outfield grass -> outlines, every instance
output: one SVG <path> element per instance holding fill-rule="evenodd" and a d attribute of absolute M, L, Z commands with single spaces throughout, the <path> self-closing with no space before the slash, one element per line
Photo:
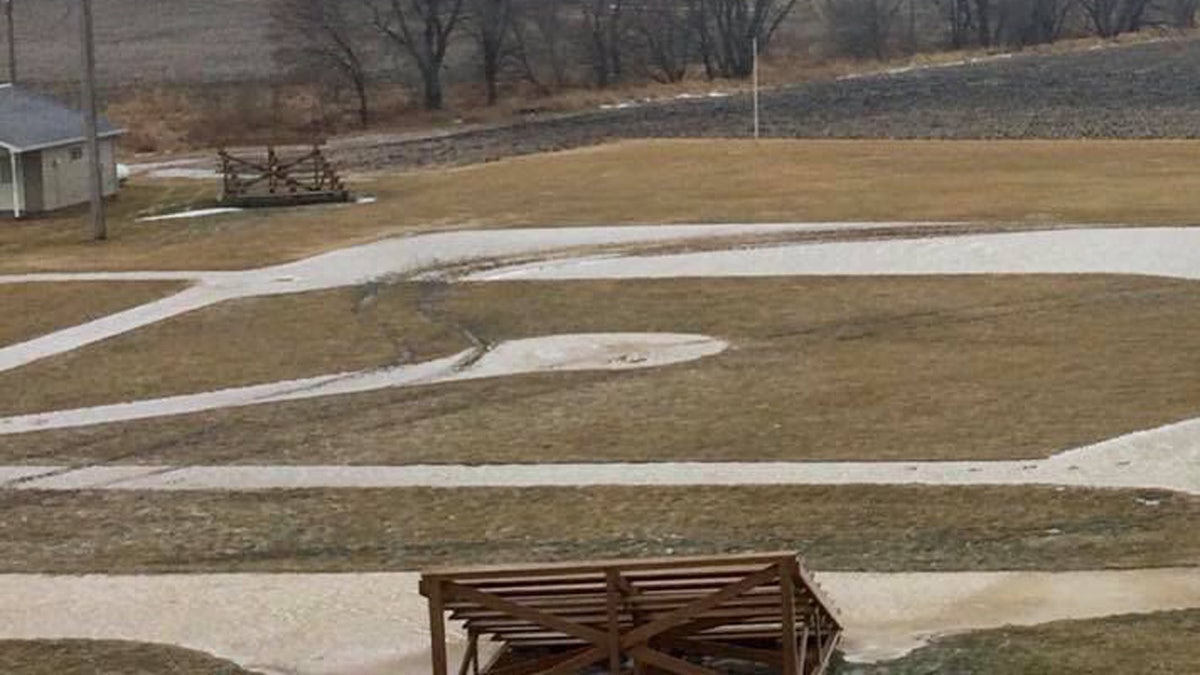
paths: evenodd
<path fill-rule="evenodd" d="M 542 374 L 384 391 L 97 427 L 0 437 L 0 461 L 8 463 L 119 461 L 150 463 L 364 463 L 810 459 L 995 459 L 1036 457 L 1196 415 L 1200 407 L 1194 376 L 1200 366 L 1200 285 L 1186 281 L 1128 277 L 1023 276 L 1007 277 L 792 278 L 468 284 L 451 286 L 424 310 L 492 341 L 554 333 L 604 331 L 681 331 L 713 335 L 731 341 L 730 351 L 695 362 L 645 371 Z M 370 321 L 404 330 L 416 325 L 414 286 L 383 287 L 367 319 L 356 316 L 352 291 L 256 301 L 203 311 L 151 329 L 0 375 L 0 409 L 11 411 L 117 401 L 126 396 L 174 393 L 269 376 L 279 378 L 363 366 L 394 353 Z"/>
<path fill-rule="evenodd" d="M 232 300 L 157 323 L 143 329 L 0 374 L 0 383 L 11 383 L 11 390 L 0 394 L 0 410 L 11 414 L 116 402 L 395 365 L 452 354 L 471 346 L 463 336 L 421 312 L 421 288 L 410 284 L 377 294 L 375 285 L 310 293 Z M 93 357 L 104 359 L 104 365 L 88 363 Z"/>
<path fill-rule="evenodd" d="M 0 284 L 0 303 L 4 316 L 0 324 L 0 347 L 24 341 L 53 331 L 82 323 L 168 295 L 185 287 L 182 283 L 160 282 L 73 282 L 69 283 L 38 283 Z"/>
<path fill-rule="evenodd" d="M 9 491 L 0 493 L 0 572 L 89 573 L 402 570 L 443 563 L 504 562 L 759 550 L 799 550 L 817 570 L 908 571 L 1033 569 L 1056 570 L 1200 565 L 1200 498 L 1158 491 L 1062 489 L 1037 487 L 791 486 L 783 487 L 655 487 L 289 490 L 250 492 Z"/>
<path fill-rule="evenodd" d="M 935 673 L 985 675 L 1090 675 L 1103 672 L 1122 672 L 1146 675 L 1175 675 L 1200 672 L 1200 610 L 1117 616 L 1088 620 L 1059 621 L 1031 627 L 1006 627 L 943 638 L 900 659 L 869 665 L 843 664 L 835 670 L 838 675 L 929 675 Z"/>
<path fill-rule="evenodd" d="M 1200 201 L 1190 178 L 1200 154 L 1200 141 L 918 141 L 708 140 L 635 141 L 446 170 L 379 174 L 352 186 L 380 197 L 376 204 L 262 211 L 188 221 L 136 222 L 132 216 L 144 210 L 215 197 L 214 182 L 134 182 L 115 203 L 109 243 L 90 243 L 82 217 L 69 215 L 0 229 L 0 272 L 82 269 L 246 268 L 292 259 L 385 236 L 437 228 L 621 223 L 849 220 L 917 220 L 1161 224 L 1195 223 Z"/>
<path fill-rule="evenodd" d="M 254 675 L 254 671 L 244 670 L 232 662 L 193 650 L 167 645 L 109 640 L 61 639 L 57 640 L 0 640 L 0 672 L 15 675 Z"/>

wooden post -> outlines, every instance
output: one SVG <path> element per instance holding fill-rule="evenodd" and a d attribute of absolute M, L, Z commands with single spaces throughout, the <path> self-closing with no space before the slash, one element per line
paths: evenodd
<path fill-rule="evenodd" d="M 795 584 L 790 563 L 785 561 L 780 563 L 780 585 L 782 604 L 782 625 L 781 636 L 782 658 L 782 668 L 781 672 L 787 675 L 796 675 L 797 671 Z"/>
<path fill-rule="evenodd" d="M 476 675 L 478 672 L 478 634 L 473 631 L 469 631 L 468 636 L 468 645 L 459 669 L 458 675 L 468 675 L 473 664 Z"/>
<path fill-rule="evenodd" d="M 107 236 L 103 199 L 103 182 L 97 131 L 97 111 L 95 85 L 95 67 L 92 10 L 92 0 L 80 0 L 80 22 L 82 49 L 82 102 L 85 120 L 84 133 L 88 166 L 88 177 L 92 231 L 94 240 L 105 240 Z"/>
<path fill-rule="evenodd" d="M 17 69 L 15 39 L 15 29 L 13 15 L 13 4 L 14 0 L 4 0 L 5 7 L 7 38 L 9 80 L 11 84 L 15 84 L 17 80 Z"/>
<path fill-rule="evenodd" d="M 447 654 L 445 636 L 445 625 L 443 591 L 443 587 L 440 579 L 433 579 L 429 585 L 428 591 L 431 645 L 432 675 L 448 675 Z"/>
<path fill-rule="evenodd" d="M 812 614 L 810 613 L 805 620 L 805 624 L 803 629 L 799 652 L 799 661 L 798 670 L 801 675 L 806 675 L 808 671 L 807 660 L 809 632 L 809 626 Z"/>
<path fill-rule="evenodd" d="M 819 612 L 814 612 L 814 630 L 817 654 L 816 654 L 818 669 L 825 661 L 826 656 L 824 647 L 823 624 L 823 615 Z"/>
<path fill-rule="evenodd" d="M 619 575 L 617 571 L 609 568 L 606 572 L 606 589 L 609 631 L 609 667 L 610 675 L 621 675 L 620 620 L 619 612 L 621 600 Z"/>

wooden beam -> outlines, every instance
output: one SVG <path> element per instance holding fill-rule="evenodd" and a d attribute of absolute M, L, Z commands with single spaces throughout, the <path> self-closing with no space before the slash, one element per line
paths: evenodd
<path fill-rule="evenodd" d="M 787 675 L 797 675 L 795 587 L 791 569 L 786 565 L 781 565 L 781 574 L 780 587 L 782 598 L 781 640 L 783 673 Z"/>
<path fill-rule="evenodd" d="M 809 623 L 806 621 L 803 629 L 798 656 L 799 660 L 798 669 L 801 675 L 807 675 L 808 670 L 807 661 L 809 634 Z"/>
<path fill-rule="evenodd" d="M 609 667 L 610 675 L 621 675 L 621 648 L 620 644 L 621 630 L 620 612 L 621 608 L 621 599 L 620 574 L 614 569 L 606 570 L 609 641 Z"/>
<path fill-rule="evenodd" d="M 447 651 L 445 637 L 445 622 L 443 602 L 443 592 L 442 583 L 434 582 L 428 589 L 431 647 L 432 675 L 448 675 Z"/>
<path fill-rule="evenodd" d="M 779 575 L 779 566 L 777 561 L 758 572 L 747 577 L 738 582 L 729 585 L 717 592 L 702 598 L 652 621 L 626 634 L 622 639 L 622 648 L 627 649 L 636 645 L 646 643 L 650 638 L 690 621 L 706 610 L 717 607 L 725 601 L 739 596 L 750 589 L 775 580 Z"/>
<path fill-rule="evenodd" d="M 569 621 L 558 616 L 520 605 L 500 597 L 449 581 L 443 581 L 444 593 L 457 599 L 466 599 L 484 606 L 506 612 L 513 616 L 587 641 L 607 648 L 608 633 Z"/>
<path fill-rule="evenodd" d="M 748 554 L 736 554 L 717 556 L 669 557 L 578 562 L 550 563 L 538 565 L 535 571 L 540 574 L 567 574 L 587 572 L 601 573 L 607 568 L 616 567 L 625 572 L 648 570 L 673 570 L 686 571 L 692 568 L 699 569 L 707 566 L 712 567 L 742 564 L 752 567 L 777 562 L 780 558 L 796 555 L 791 552 L 779 552 Z M 512 565 L 470 566 L 435 568 L 423 571 L 424 575 L 430 577 L 453 577 L 458 580 L 495 578 L 530 573 L 530 565 Z"/>
<path fill-rule="evenodd" d="M 536 675 L 577 675 L 578 671 L 586 667 L 603 660 L 607 653 L 607 648 L 606 647 L 593 647 L 578 653 L 574 656 L 548 669 L 536 672 Z"/>
<path fill-rule="evenodd" d="M 639 646 L 630 650 L 631 655 L 637 660 L 677 675 L 722 675 L 718 672 L 666 654 L 646 646 Z"/>
<path fill-rule="evenodd" d="M 478 671 L 478 634 L 472 631 L 468 635 L 468 647 L 459 668 L 458 675 L 469 675 L 471 665 L 475 664 L 475 670 Z"/>
<path fill-rule="evenodd" d="M 835 632 L 830 634 L 827 641 L 829 643 L 823 647 L 823 655 L 817 672 L 822 673 L 826 672 L 833 655 L 840 640 L 841 636 L 840 632 Z"/>
<path fill-rule="evenodd" d="M 543 672 L 547 669 L 593 649 L 589 647 L 515 661 L 498 667 L 494 663 L 484 670 L 485 675 L 532 675 Z"/>
<path fill-rule="evenodd" d="M 655 639 L 656 644 L 686 653 L 725 658 L 737 659 L 775 667 L 779 667 L 782 662 L 779 653 L 775 651 L 692 638 L 659 637 Z"/>

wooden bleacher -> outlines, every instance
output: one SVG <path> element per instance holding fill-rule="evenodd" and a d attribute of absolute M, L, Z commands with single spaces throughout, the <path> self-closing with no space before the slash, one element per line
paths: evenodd
<path fill-rule="evenodd" d="M 466 653 L 456 672 L 492 675 L 569 675 L 578 673 L 712 675 L 730 672 L 731 663 L 758 664 L 767 672 L 806 675 L 825 673 L 843 629 L 795 553 L 780 552 L 757 554 L 433 569 L 422 574 L 421 593 L 429 600 L 433 675 L 447 675 L 446 618 L 462 622 L 469 640 Z M 489 639 L 500 647 L 496 656 L 485 663 L 480 643 Z"/>

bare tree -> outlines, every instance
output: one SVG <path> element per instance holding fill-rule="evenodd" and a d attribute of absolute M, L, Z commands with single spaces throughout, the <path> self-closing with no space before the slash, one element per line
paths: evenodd
<path fill-rule="evenodd" d="M 1044 44 L 1056 42 L 1062 35 L 1066 20 L 1074 6 L 1074 0 L 1029 0 L 1028 20 L 1022 44 Z"/>
<path fill-rule="evenodd" d="M 558 0 L 515 0 L 515 10 L 510 29 L 513 46 L 513 61 L 522 77 L 543 91 L 547 90 L 549 84 L 560 87 L 566 86 L 570 82 L 569 65 L 572 45 L 570 27 L 564 11 L 564 4 Z"/>
<path fill-rule="evenodd" d="M 966 47 L 969 43 L 974 22 L 970 0 L 936 0 L 945 25 L 945 43 L 953 49 L 960 49 Z"/>
<path fill-rule="evenodd" d="M 753 45 L 756 38 L 760 51 L 765 50 L 780 24 L 797 4 L 797 0 L 701 0 L 703 50 L 711 61 L 716 74 L 725 77 L 746 78 L 752 73 L 754 57 Z"/>
<path fill-rule="evenodd" d="M 1113 37 L 1124 32 L 1136 31 L 1142 27 L 1145 14 L 1150 4 L 1149 0 L 1080 0 L 1080 5 L 1095 31 L 1101 37 Z"/>
<path fill-rule="evenodd" d="M 345 2 L 337 0 L 273 0 L 271 7 L 272 34 L 276 44 L 276 59 L 289 65 L 296 70 L 306 72 L 313 70 L 330 77 L 320 79 L 348 84 L 353 88 L 357 101 L 357 116 L 363 127 L 369 123 L 370 114 L 364 31 L 366 24 L 362 17 L 353 17 L 350 6 Z"/>
<path fill-rule="evenodd" d="M 1197 12 L 1200 7 L 1200 0 L 1167 0 L 1165 10 L 1167 20 L 1171 26 L 1175 28 L 1186 29 L 1193 28 L 1197 26 L 1196 18 Z"/>
<path fill-rule="evenodd" d="M 886 56 L 893 25 L 902 5 L 902 0 L 826 0 L 823 13 L 835 45 L 842 54 L 857 57 L 873 57 L 881 60 Z"/>
<path fill-rule="evenodd" d="M 623 44 L 623 0 L 583 0 L 582 10 L 589 48 L 588 55 L 593 74 L 593 83 L 600 87 L 605 87 L 620 80 L 623 75 L 622 48 Z"/>
<path fill-rule="evenodd" d="M 676 82 L 682 80 L 686 75 L 689 64 L 695 52 L 695 44 L 698 38 L 697 21 L 700 10 L 700 0 L 643 0 L 633 7 L 632 21 L 645 62 L 645 69 L 651 78 L 660 82 Z"/>
<path fill-rule="evenodd" d="M 991 28 L 992 0 L 974 0 L 975 8 L 977 39 L 978 45 L 982 47 L 988 47 L 992 45 L 993 41 L 993 37 Z"/>
<path fill-rule="evenodd" d="M 469 0 L 469 8 L 471 32 L 478 47 L 482 78 L 486 86 L 487 105 L 494 105 L 498 98 L 498 82 L 507 44 L 510 38 L 514 8 L 512 0 Z"/>
<path fill-rule="evenodd" d="M 464 0 L 363 0 L 370 10 L 374 27 L 401 55 L 407 57 L 416 67 L 421 78 L 424 107 L 429 110 L 438 110 L 444 107 L 442 72 L 451 38 L 464 16 Z"/>

